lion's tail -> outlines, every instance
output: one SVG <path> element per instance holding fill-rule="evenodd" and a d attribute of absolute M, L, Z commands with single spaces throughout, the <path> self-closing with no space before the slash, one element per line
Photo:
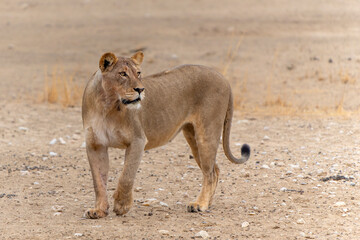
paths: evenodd
<path fill-rule="evenodd" d="M 249 159 L 250 155 L 250 146 L 247 144 L 243 144 L 241 148 L 241 157 L 240 159 L 235 157 L 232 153 L 230 149 L 230 133 L 233 114 L 233 97 L 231 91 L 230 93 L 229 102 L 227 112 L 225 118 L 223 130 L 223 148 L 226 156 L 232 163 L 241 164 L 245 162 Z"/>

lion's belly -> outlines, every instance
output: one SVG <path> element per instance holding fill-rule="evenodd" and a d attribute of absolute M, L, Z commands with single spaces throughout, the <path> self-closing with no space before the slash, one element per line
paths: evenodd
<path fill-rule="evenodd" d="M 176 124 L 174 128 L 170 130 L 165 129 L 159 130 L 161 129 L 157 129 L 157 131 L 151 131 L 147 132 L 147 135 L 145 132 L 147 139 L 147 143 L 145 147 L 145 151 L 146 150 L 162 146 L 166 144 L 175 138 L 181 130 L 184 123 L 180 124 Z"/>

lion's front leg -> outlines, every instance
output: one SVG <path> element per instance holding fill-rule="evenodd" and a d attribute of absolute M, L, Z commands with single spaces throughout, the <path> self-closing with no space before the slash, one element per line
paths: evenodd
<path fill-rule="evenodd" d="M 85 217 L 93 219 L 101 218 L 107 216 L 108 212 L 109 205 L 106 192 L 108 175 L 109 167 L 109 163 L 107 147 L 103 146 L 91 146 L 91 144 L 87 144 L 87 153 L 90 166 L 92 174 L 96 198 L 95 208 L 89 209 L 85 212 Z"/>
<path fill-rule="evenodd" d="M 117 215 L 121 215 L 125 214 L 129 211 L 132 206 L 133 202 L 132 190 L 136 174 L 138 168 L 143 154 L 146 141 L 142 139 L 138 139 L 130 144 L 130 146 L 126 149 L 124 167 L 121 175 L 119 179 L 118 186 L 114 194 L 114 211 Z"/>

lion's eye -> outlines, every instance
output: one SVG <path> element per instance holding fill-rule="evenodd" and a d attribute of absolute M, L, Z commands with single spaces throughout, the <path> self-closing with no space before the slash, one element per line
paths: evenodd
<path fill-rule="evenodd" d="M 142 72 L 137 72 L 137 76 L 140 77 L 141 73 Z"/>
<path fill-rule="evenodd" d="M 127 73 L 125 72 L 119 72 L 119 73 L 122 77 L 126 77 L 127 75 Z"/>

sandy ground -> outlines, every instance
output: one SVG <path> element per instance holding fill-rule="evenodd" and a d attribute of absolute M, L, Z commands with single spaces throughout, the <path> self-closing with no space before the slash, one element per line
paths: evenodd
<path fill-rule="evenodd" d="M 360 133 L 357 119 L 360 103 L 358 82 L 360 59 L 360 5 L 358 1 L 285 1 L 277 0 L 213 1 L 198 0 L 172 1 L 21 1 L 2 1 L 0 8 L 0 113 L 0 230 L 2 239 L 180 239 L 197 238 L 200 231 L 206 231 L 211 239 L 359 239 L 360 192 L 358 188 L 359 177 Z M 217 159 L 221 170 L 220 180 L 212 207 L 205 213 L 186 213 L 186 204 L 195 199 L 200 190 L 201 174 L 190 154 L 190 150 L 181 134 L 166 146 L 146 152 L 137 175 L 134 207 L 125 217 L 117 217 L 113 212 L 102 220 L 87 220 L 82 218 L 83 211 L 94 205 L 94 194 L 89 166 L 85 154 L 80 107 L 64 108 L 59 104 L 46 104 L 38 101 L 44 85 L 45 74 L 50 76 L 53 68 L 63 69 L 64 74 L 74 75 L 74 81 L 83 85 L 97 68 L 100 56 L 108 50 L 120 55 L 130 55 L 133 49 L 144 48 L 145 58 L 142 69 L 145 75 L 184 63 L 204 64 L 223 71 L 229 57 L 234 53 L 226 75 L 233 87 L 239 110 L 235 116 L 232 131 L 232 147 L 234 154 L 239 155 L 239 144 L 246 142 L 252 147 L 252 157 L 243 165 L 230 164 L 220 146 Z M 122 168 L 124 151 L 110 150 L 111 166 L 108 192 L 111 197 Z M 280 116 L 265 104 L 283 107 L 297 113 Z M 300 113 L 315 110 L 321 113 L 315 116 Z M 143 201 L 157 199 L 149 206 L 144 206 Z M 345 108 L 345 112 L 335 112 L 339 105 Z M 56 144 L 49 144 L 53 139 L 57 139 Z M 343 177 L 328 179 L 338 175 Z"/>

